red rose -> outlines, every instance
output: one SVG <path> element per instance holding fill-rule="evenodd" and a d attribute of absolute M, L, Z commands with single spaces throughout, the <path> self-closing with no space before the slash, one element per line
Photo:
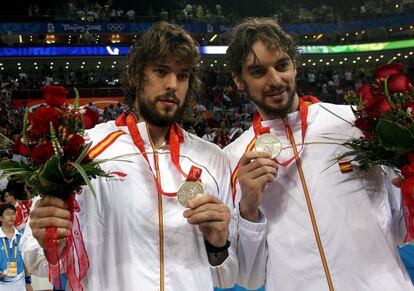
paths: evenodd
<path fill-rule="evenodd" d="M 47 86 L 42 88 L 42 91 L 43 97 L 46 102 L 49 106 L 56 107 L 61 107 L 65 102 L 68 93 L 64 87 L 60 86 Z"/>
<path fill-rule="evenodd" d="M 50 133 L 50 127 L 49 123 L 52 122 L 53 126 L 57 128 L 59 124 L 60 113 L 56 109 L 52 107 L 48 107 L 44 106 L 45 107 L 40 107 L 33 115 L 32 117 L 33 127 L 36 131 L 42 134 L 45 134 Z"/>
<path fill-rule="evenodd" d="M 388 76 L 390 76 L 394 74 L 401 73 L 403 68 L 403 65 L 399 63 L 391 63 L 389 64 L 381 65 L 375 69 L 375 77 L 378 79 L 384 79 Z"/>
<path fill-rule="evenodd" d="M 85 113 L 83 114 L 84 124 L 86 129 L 88 129 L 92 128 L 98 123 L 99 119 L 99 114 L 95 111 L 94 111 L 87 106 L 86 108 L 85 106 Z"/>
<path fill-rule="evenodd" d="M 409 80 L 407 76 L 401 73 L 397 73 L 390 76 L 387 82 L 388 90 L 390 94 L 397 93 L 406 93 L 411 87 L 410 81 Z"/>
<path fill-rule="evenodd" d="M 356 119 L 354 123 L 355 126 L 359 129 L 360 129 L 366 139 L 372 139 L 374 136 L 375 135 L 374 130 L 376 124 L 375 120 L 371 117 L 361 117 L 357 119 Z"/>
<path fill-rule="evenodd" d="M 41 165 L 45 163 L 54 153 L 54 149 L 51 143 L 49 142 L 41 144 L 33 148 L 31 155 L 33 162 L 34 162 L 39 165 Z"/>
<path fill-rule="evenodd" d="M 20 138 L 16 139 L 15 143 L 13 144 L 12 151 L 15 153 L 26 157 L 29 156 L 29 150 L 26 146 L 22 141 L 22 137 L 18 137 Z"/>
<path fill-rule="evenodd" d="M 364 110 L 369 116 L 374 117 L 379 117 L 382 113 L 391 111 L 391 107 L 384 93 L 372 86 L 373 85 L 365 84 L 356 90 L 357 95 L 362 101 Z"/>
<path fill-rule="evenodd" d="M 83 146 L 85 142 L 83 137 L 77 134 L 72 134 L 74 135 L 70 135 L 64 146 L 64 151 L 66 156 L 73 158 L 78 156 L 83 148 L 82 146 Z"/>

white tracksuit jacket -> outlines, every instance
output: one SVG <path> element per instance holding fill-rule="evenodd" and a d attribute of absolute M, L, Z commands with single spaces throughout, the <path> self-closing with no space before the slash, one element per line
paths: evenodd
<path fill-rule="evenodd" d="M 85 290 L 129 291 L 134 290 L 150 291 L 161 290 L 178 291 L 213 290 L 213 285 L 219 287 L 232 287 L 237 276 L 237 261 L 234 250 L 236 243 L 232 242 L 229 256 L 220 266 L 214 267 L 209 265 L 203 237 L 197 226 L 190 225 L 183 216 L 184 209 L 175 197 L 168 197 L 159 195 L 151 172 L 145 159 L 140 154 L 126 159 L 131 162 L 113 161 L 102 164 L 103 170 L 117 173 L 111 178 L 99 178 L 92 181 L 97 195 L 96 200 L 86 187 L 82 194 L 77 196 L 81 209 L 78 215 L 90 263 L 87 277 L 82 282 Z M 228 162 L 219 147 L 184 131 L 184 141 L 180 146 L 180 165 L 187 174 L 192 164 L 202 168 L 201 178 L 205 192 L 217 196 L 232 208 L 230 190 L 230 171 Z M 139 123 L 138 127 L 143 138 L 153 172 L 159 173 L 163 191 L 175 193 L 184 179 L 172 163 L 168 145 L 163 146 L 155 153 L 150 143 L 145 123 Z M 139 152 L 133 142 L 126 126 L 117 127 L 113 122 L 108 122 L 88 131 L 88 135 L 95 145 L 112 132 L 122 130 L 126 132 L 96 158 L 101 159 Z M 29 267 L 42 259 L 43 251 L 28 230 L 22 246 L 23 257 Z M 46 276 L 44 265 L 40 263 L 38 273 L 34 269 L 34 274 Z M 230 240 L 235 232 L 231 231 Z"/>
<path fill-rule="evenodd" d="M 395 245 L 401 241 L 405 232 L 405 225 L 401 214 L 399 189 L 389 185 L 390 178 L 385 176 L 378 167 L 363 173 L 355 164 L 351 173 L 341 173 L 337 162 L 330 167 L 332 160 L 348 149 L 335 143 L 341 143 L 352 136 L 360 135 L 359 130 L 322 108 L 322 106 L 351 122 L 354 118 L 349 106 L 318 103 L 308 107 L 308 127 L 303 150 L 300 154 L 301 165 L 309 192 L 310 200 L 319 234 L 315 235 L 296 162 L 292 162 L 288 167 L 280 167 L 276 179 L 265 187 L 260 208 L 263 215 L 260 223 L 251 223 L 240 218 L 239 223 L 239 272 L 241 285 L 256 289 L 265 283 L 266 291 L 321 291 L 328 290 L 328 274 L 334 291 L 401 291 L 414 290 L 413 286 L 399 258 Z M 251 128 L 225 149 L 233 171 L 254 136 L 253 129 Z M 270 126 L 270 131 L 281 138 L 283 149 L 278 159 L 281 163 L 293 156 L 292 146 L 287 137 L 283 120 L 262 121 L 262 126 Z M 300 115 L 298 111 L 288 115 L 287 119 L 299 151 L 302 143 Z M 320 240 L 326 263 L 324 268 L 318 248 L 316 237 Z M 239 184 L 236 183 L 236 206 L 241 196 Z"/>

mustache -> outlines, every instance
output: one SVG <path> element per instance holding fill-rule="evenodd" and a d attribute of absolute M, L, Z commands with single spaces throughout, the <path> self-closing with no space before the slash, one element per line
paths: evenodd
<path fill-rule="evenodd" d="M 272 87 L 268 90 L 264 91 L 263 95 L 277 95 L 287 90 L 287 86 L 279 86 L 275 87 Z"/>
<path fill-rule="evenodd" d="M 180 100 L 175 93 L 171 92 L 167 92 L 167 93 L 160 95 L 156 96 L 154 99 L 155 102 L 161 101 L 165 101 L 172 102 L 178 105 L 180 104 Z"/>

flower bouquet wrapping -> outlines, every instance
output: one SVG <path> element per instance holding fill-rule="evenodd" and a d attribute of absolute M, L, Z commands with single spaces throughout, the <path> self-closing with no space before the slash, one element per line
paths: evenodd
<path fill-rule="evenodd" d="M 80 282 L 86 274 L 89 263 L 76 214 L 80 210 L 75 198 L 83 185 L 87 185 L 93 194 L 95 193 L 89 179 L 101 176 L 108 176 L 99 166 L 100 161 L 92 161 L 87 154 L 91 144 L 87 144 L 85 140 L 85 129 L 92 128 L 97 122 L 100 115 L 87 107 L 83 110 L 79 106 L 79 94 L 75 88 L 76 98 L 74 104 L 70 105 L 66 103 L 67 92 L 64 87 L 48 86 L 42 89 L 43 97 L 47 105 L 39 107 L 34 113 L 30 113 L 26 110 L 24 115 L 22 135 L 17 138 L 12 147 L 13 152 L 25 157 L 24 161 L 5 161 L 0 163 L 0 169 L 5 177 L 24 183 L 30 191 L 32 197 L 37 196 L 53 195 L 66 201 L 72 214 L 71 218 L 73 225 L 72 233 L 66 240 L 66 246 L 60 256 L 58 252 L 57 230 L 54 226 L 45 230 L 46 256 L 49 263 L 49 280 L 54 283 L 55 287 L 60 288 L 60 279 L 61 268 L 66 274 L 72 290 L 83 290 Z M 78 263 L 78 273 L 75 272 L 74 257 L 76 253 Z"/>
<path fill-rule="evenodd" d="M 375 165 L 382 165 L 392 168 L 402 180 L 401 191 L 404 216 L 407 228 L 406 242 L 414 238 L 414 119 L 414 89 L 409 79 L 403 72 L 403 64 L 391 63 L 375 68 L 375 84 L 364 84 L 354 92 L 348 92 L 345 99 L 352 107 L 356 118 L 353 125 L 361 130 L 363 137 L 347 140 L 344 145 L 350 150 L 343 153 L 338 159 L 346 157 L 358 162 L 363 170 Z"/>

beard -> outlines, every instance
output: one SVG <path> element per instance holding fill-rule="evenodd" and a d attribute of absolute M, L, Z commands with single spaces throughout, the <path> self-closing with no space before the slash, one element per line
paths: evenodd
<path fill-rule="evenodd" d="M 245 84 L 247 91 L 246 91 L 250 100 L 251 101 L 264 113 L 268 116 L 277 117 L 283 117 L 290 113 L 292 109 L 293 108 L 291 108 L 295 100 L 296 94 L 296 84 L 294 89 L 290 92 L 288 92 L 288 99 L 287 99 L 285 104 L 282 105 L 277 107 L 267 104 L 265 100 L 267 98 L 258 98 L 252 97 L 248 86 L 246 82 Z M 284 88 L 287 89 L 289 88 Z"/>
<path fill-rule="evenodd" d="M 140 115 L 145 121 L 155 126 L 160 127 L 166 127 L 171 125 L 172 123 L 180 121 L 185 110 L 186 100 L 181 106 L 179 100 L 174 93 L 167 93 L 162 95 L 156 96 L 151 103 L 146 102 L 144 97 L 138 96 L 137 101 Z M 177 104 L 177 108 L 176 108 L 174 113 L 170 114 L 161 112 L 155 108 L 158 101 L 165 99 L 172 100 Z"/>

